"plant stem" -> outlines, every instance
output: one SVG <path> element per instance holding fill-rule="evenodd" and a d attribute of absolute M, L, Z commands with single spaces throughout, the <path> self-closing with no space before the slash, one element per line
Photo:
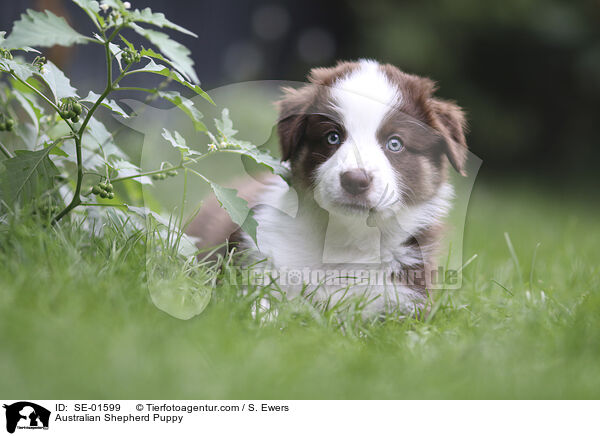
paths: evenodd
<path fill-rule="evenodd" d="M 154 94 L 154 93 L 158 92 L 156 90 L 152 89 L 137 87 L 119 87 L 114 89 L 116 91 L 140 91 Z"/>
<path fill-rule="evenodd" d="M 183 224 L 184 215 L 184 211 L 186 203 L 187 189 L 187 181 L 188 173 L 187 168 L 184 167 L 183 172 L 184 170 L 184 184 L 182 200 L 181 204 L 180 217 L 179 227 L 182 228 Z"/>
<path fill-rule="evenodd" d="M 111 179 L 111 182 L 119 182 L 125 180 L 132 179 L 145 176 L 152 176 L 152 175 L 165 173 L 172 170 L 176 170 L 180 169 L 189 170 L 197 174 L 199 174 L 186 165 L 186 163 L 180 163 L 179 165 L 171 167 L 137 174 L 113 179 Z M 213 153 L 207 153 L 195 158 L 191 163 L 196 163 L 201 160 L 211 155 Z M 228 150 L 219 150 L 219 152 L 225 152 Z"/>
<path fill-rule="evenodd" d="M 82 136 L 84 131 L 86 127 L 94 113 L 103 101 L 110 93 L 112 90 L 113 85 L 112 80 L 112 55 L 108 43 L 106 43 L 105 48 L 107 60 L 107 85 L 104 91 L 96 101 L 92 107 L 88 112 L 86 117 L 82 123 L 78 133 L 80 137 Z"/>
<path fill-rule="evenodd" d="M 14 156 L 0 141 L 0 150 L 5 154 L 8 159 L 9 157 L 9 159 L 14 157 Z"/>
<path fill-rule="evenodd" d="M 59 107 L 47 97 L 40 91 L 26 81 L 17 76 L 14 72 L 10 71 L 12 77 L 37 94 L 43 99 L 54 109 L 56 113 L 60 115 L 61 111 Z M 64 120 L 67 124 L 73 133 L 76 133 L 74 126 L 70 121 Z"/>
<path fill-rule="evenodd" d="M 211 181 L 208 179 L 203 175 L 199 172 L 190 168 L 186 168 L 190 171 L 195 174 L 202 179 L 207 183 L 211 184 Z"/>
<path fill-rule="evenodd" d="M 81 203 L 81 199 L 80 195 L 83 176 L 82 156 L 81 141 L 81 136 L 77 135 L 75 139 L 76 152 L 77 162 L 77 179 L 76 188 L 72 199 L 70 203 L 52 220 L 51 224 L 54 225 L 59 221 L 73 209 Z"/>
<path fill-rule="evenodd" d="M 81 206 L 88 206 L 107 207 L 118 207 L 127 208 L 127 205 L 123 204 L 112 204 L 108 203 L 104 204 L 100 203 L 81 203 Z"/>
<path fill-rule="evenodd" d="M 206 181 L 209 182 L 207 179 L 198 172 L 189 167 L 184 163 L 182 163 L 177 166 L 136 174 L 134 175 L 111 179 L 112 183 L 147 176 L 152 176 L 152 175 L 165 173 L 171 170 L 175 170 L 180 169 L 189 170 L 201 177 Z M 221 149 L 214 153 L 227 153 L 243 154 L 238 151 L 234 150 Z M 192 163 L 195 163 L 209 156 L 213 153 L 207 153 L 197 157 L 196 157 Z"/>
<path fill-rule="evenodd" d="M 106 41 L 107 44 L 113 40 L 117 35 L 126 25 L 126 23 L 124 23 L 122 24 L 116 28 Z"/>
<path fill-rule="evenodd" d="M 91 118 L 104 99 L 109 95 L 112 90 L 115 83 L 123 77 L 123 72 L 114 84 L 112 81 L 112 54 L 110 50 L 109 41 L 105 41 L 105 50 L 107 65 L 107 84 L 104 91 L 88 112 L 78 131 L 76 132 L 75 143 L 77 162 L 77 178 L 75 190 L 71 202 L 52 220 L 52 224 L 55 224 L 72 210 L 81 204 L 81 189 L 83 178 L 83 174 L 82 145 L 81 145 L 83 134 Z"/>
<path fill-rule="evenodd" d="M 114 183 L 122 181 L 141 177 L 146 176 L 151 176 L 157 174 L 167 173 L 168 171 L 180 169 L 185 168 L 184 164 L 180 164 L 180 165 L 167 168 L 138 174 L 112 179 L 111 178 L 111 183 Z"/>

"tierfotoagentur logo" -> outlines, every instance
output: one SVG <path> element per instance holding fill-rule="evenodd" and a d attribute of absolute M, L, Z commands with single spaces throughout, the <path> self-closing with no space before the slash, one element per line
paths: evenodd
<path fill-rule="evenodd" d="M 6 410 L 6 430 L 10 433 L 14 433 L 16 429 L 25 429 L 29 430 L 42 429 L 47 430 L 49 426 L 49 421 L 51 412 L 45 408 L 32 402 L 23 401 L 3 406 Z"/>

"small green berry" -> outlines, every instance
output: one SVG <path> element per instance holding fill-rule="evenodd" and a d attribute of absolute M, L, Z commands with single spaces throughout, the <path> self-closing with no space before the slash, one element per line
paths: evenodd
<path fill-rule="evenodd" d="M 37 56 L 32 63 L 33 66 L 37 67 L 41 73 L 44 66 L 47 62 L 47 60 L 45 57 L 41 56 Z"/>
<path fill-rule="evenodd" d="M 0 58 L 3 58 L 11 60 L 13 59 L 13 57 L 9 50 L 4 49 L 0 48 Z"/>
<path fill-rule="evenodd" d="M 152 179 L 155 180 L 160 180 L 160 174 L 154 174 L 153 176 L 152 174 Z"/>
<path fill-rule="evenodd" d="M 131 49 L 128 49 L 123 53 L 122 58 L 125 64 L 128 65 L 135 63 L 139 63 L 141 61 L 141 57 L 140 53 L 136 51 Z"/>
<path fill-rule="evenodd" d="M 92 192 L 94 195 L 99 195 L 102 191 L 102 189 L 97 185 L 92 187 Z"/>
<path fill-rule="evenodd" d="M 82 107 L 80 103 L 74 102 L 72 108 L 73 112 L 78 116 L 82 113 Z"/>
<path fill-rule="evenodd" d="M 112 192 L 113 190 L 113 185 L 111 183 L 107 183 L 105 188 L 107 192 Z"/>
<path fill-rule="evenodd" d="M 98 186 L 101 190 L 106 191 L 107 189 L 107 184 L 103 182 L 100 182 L 98 185 Z"/>
<path fill-rule="evenodd" d="M 171 177 L 174 177 L 178 175 L 178 172 L 175 170 L 171 170 L 167 172 L 167 175 Z"/>
<path fill-rule="evenodd" d="M 100 193 L 100 197 L 102 198 L 106 198 L 108 197 L 108 193 L 104 190 L 103 189 Z"/>
<path fill-rule="evenodd" d="M 6 123 L 0 123 L 0 131 L 5 131 L 6 129 Z"/>
<path fill-rule="evenodd" d="M 12 131 L 15 123 L 13 119 L 7 119 L 5 123 L 7 132 L 8 131 Z"/>
<path fill-rule="evenodd" d="M 74 124 L 75 122 L 75 124 L 79 122 L 80 118 L 80 117 L 76 115 L 77 116 L 72 117 L 72 119 L 71 119 Z"/>
<path fill-rule="evenodd" d="M 70 117 L 70 112 L 67 110 L 62 110 L 60 113 L 61 118 L 65 119 L 69 119 Z"/>
<path fill-rule="evenodd" d="M 110 199 L 114 199 L 115 195 L 113 192 L 109 192 L 107 195 L 107 198 Z"/>

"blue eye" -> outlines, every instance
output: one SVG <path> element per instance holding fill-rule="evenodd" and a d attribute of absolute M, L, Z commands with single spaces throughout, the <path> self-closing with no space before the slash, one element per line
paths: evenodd
<path fill-rule="evenodd" d="M 404 147 L 400 139 L 396 136 L 394 136 L 389 139 L 386 144 L 386 148 L 390 151 L 393 152 L 397 152 L 401 151 Z"/>
<path fill-rule="evenodd" d="M 332 145 L 339 145 L 341 142 L 341 137 L 339 133 L 335 131 L 331 131 L 333 132 L 328 133 L 327 138 L 328 143 Z"/>

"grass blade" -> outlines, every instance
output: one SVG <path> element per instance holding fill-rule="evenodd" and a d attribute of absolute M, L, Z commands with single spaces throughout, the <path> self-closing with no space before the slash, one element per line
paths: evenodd
<path fill-rule="evenodd" d="M 523 276 L 522 275 L 519 261 L 514 248 L 512 244 L 511 240 L 507 232 L 505 232 L 504 235 L 509 251 L 515 265 L 519 279 L 522 281 L 523 280 Z"/>

